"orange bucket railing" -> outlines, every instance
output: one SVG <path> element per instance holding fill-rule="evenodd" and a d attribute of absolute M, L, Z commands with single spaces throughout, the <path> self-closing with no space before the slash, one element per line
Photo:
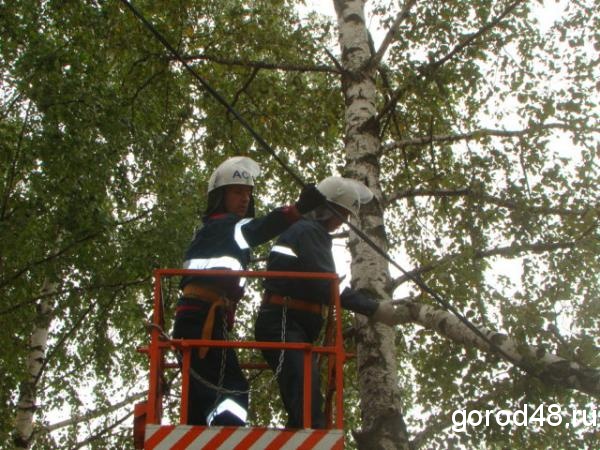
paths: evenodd
<path fill-rule="evenodd" d="M 241 348 L 280 350 L 298 350 L 304 352 L 304 428 L 311 428 L 311 383 L 320 381 L 311 379 L 312 353 L 318 353 L 327 356 L 328 369 L 327 392 L 335 392 L 335 406 L 331 405 L 329 399 L 325 409 L 328 416 L 328 427 L 335 429 L 343 429 L 343 366 L 348 356 L 344 349 L 341 321 L 341 308 L 339 295 L 338 276 L 332 273 L 261 271 L 201 270 L 177 269 L 156 269 L 154 273 L 154 306 L 150 346 L 141 350 L 149 355 L 150 363 L 149 386 L 148 399 L 144 408 L 145 423 L 141 427 L 147 424 L 161 424 L 163 407 L 162 403 L 163 391 L 162 381 L 165 369 L 174 368 L 173 364 L 166 363 L 165 356 L 168 351 L 176 350 L 182 353 L 182 377 L 180 423 L 184 425 L 187 421 L 187 404 L 188 398 L 191 351 L 199 347 Z M 168 338 L 163 331 L 164 327 L 164 311 L 162 297 L 162 278 L 192 276 L 264 278 L 295 279 L 315 279 L 328 280 L 330 284 L 330 306 L 333 306 L 334 313 L 329 315 L 328 338 L 324 346 L 313 345 L 309 343 L 295 343 L 248 341 L 232 341 L 199 339 L 189 340 Z M 332 415 L 335 409 L 335 423 Z M 138 434 L 144 431 L 137 429 Z"/>

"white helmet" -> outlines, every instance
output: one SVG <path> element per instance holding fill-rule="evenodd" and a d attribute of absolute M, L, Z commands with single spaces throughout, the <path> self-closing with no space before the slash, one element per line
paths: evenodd
<path fill-rule="evenodd" d="M 369 188 L 362 183 L 352 179 L 334 176 L 330 176 L 321 181 L 316 187 L 327 199 L 330 202 L 340 206 L 349 211 L 352 215 L 357 216 L 361 204 L 366 204 L 373 198 L 373 194 Z"/>
<path fill-rule="evenodd" d="M 208 184 L 208 193 L 220 187 L 228 185 L 245 185 L 254 186 L 254 179 L 260 175 L 260 167 L 255 161 L 248 157 L 242 156 L 237 156 L 228 159 L 223 162 L 215 169 L 210 178 Z"/>

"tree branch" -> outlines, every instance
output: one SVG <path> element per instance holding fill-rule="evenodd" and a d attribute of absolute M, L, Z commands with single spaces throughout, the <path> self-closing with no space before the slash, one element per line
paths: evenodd
<path fill-rule="evenodd" d="M 554 214 L 562 216 L 584 216 L 590 208 L 581 210 L 555 207 L 547 207 L 528 205 L 513 200 L 505 199 L 484 193 L 466 186 L 465 188 L 451 189 L 446 190 L 442 189 L 409 189 L 395 193 L 386 199 L 386 206 L 391 204 L 404 198 L 413 198 L 421 196 L 432 197 L 469 197 L 476 201 L 488 203 L 498 206 L 513 210 L 525 209 L 531 213 L 541 214 L 545 215 Z"/>
<path fill-rule="evenodd" d="M 379 124 L 379 140 L 382 141 L 385 134 L 385 128 L 391 121 L 398 140 L 402 134 L 400 130 L 399 122 L 395 111 L 392 111 L 386 124 Z M 385 91 L 385 97 L 387 103 L 390 100 L 393 94 L 393 90 L 387 73 L 383 66 L 379 65 L 378 67 L 378 71 L 381 77 Z M 412 178 L 408 174 L 408 159 L 405 151 L 402 150 L 403 155 L 404 169 L 408 181 Z M 375 53 L 374 42 L 371 35 L 368 31 L 368 42 L 372 57 Z"/>
<path fill-rule="evenodd" d="M 447 62 L 459 53 L 461 52 L 469 46 L 480 37 L 495 27 L 521 3 L 526 3 L 527 0 L 516 0 L 507 5 L 505 9 L 494 19 L 483 26 L 476 32 L 467 36 L 466 38 L 462 40 L 446 55 L 440 59 L 427 65 L 427 70 L 435 70 Z"/>
<path fill-rule="evenodd" d="M 203 53 L 201 54 L 196 54 L 182 55 L 182 59 L 187 62 L 201 60 L 209 61 L 215 63 L 228 66 L 237 66 L 261 69 L 267 69 L 287 71 L 310 72 L 319 72 L 339 74 L 340 73 L 337 68 L 325 65 L 313 65 L 293 64 L 277 63 L 261 61 L 254 61 L 238 59 L 229 59 Z M 175 57 L 171 57 L 170 60 L 175 61 Z"/>
<path fill-rule="evenodd" d="M 342 65 L 332 53 L 326 48 L 324 49 L 329 58 L 331 59 L 335 66 L 338 72 L 338 73 L 343 74 L 345 71 Z"/>
<path fill-rule="evenodd" d="M 100 438 L 105 434 L 115 428 L 126 420 L 133 415 L 133 410 L 113 423 L 105 427 L 99 431 L 80 442 L 75 445 L 72 449 L 75 450 L 86 446 L 92 442 Z"/>
<path fill-rule="evenodd" d="M 408 85 L 421 77 L 425 77 L 430 76 L 438 70 L 442 65 L 446 63 L 470 45 L 477 39 L 489 31 L 498 24 L 521 3 L 523 3 L 527 0 L 515 0 L 507 6 L 503 12 L 493 20 L 485 25 L 476 32 L 461 41 L 446 55 L 438 60 L 427 63 L 422 65 L 416 70 L 415 74 L 407 79 L 403 86 L 397 89 L 388 102 L 384 106 L 376 118 L 378 122 L 390 111 L 394 109 L 397 102 L 406 90 Z"/>
<path fill-rule="evenodd" d="M 514 360 L 520 368 L 530 375 L 534 376 L 547 383 L 559 387 L 581 391 L 595 398 L 600 398 L 600 370 L 588 367 L 547 352 L 545 349 L 517 343 L 505 334 L 482 326 L 478 326 L 479 330 L 491 341 Z M 488 342 L 480 337 L 467 327 L 456 317 L 450 312 L 417 302 L 409 302 L 397 309 L 404 309 L 408 311 L 399 311 L 397 315 L 399 320 L 410 314 L 411 321 L 436 332 L 449 339 L 464 346 L 473 346 L 484 352 L 502 356 L 493 350 Z"/>
<path fill-rule="evenodd" d="M 375 119 L 377 123 L 381 122 L 382 118 L 395 109 L 395 107 L 398 101 L 404 94 L 408 90 L 408 86 L 419 78 L 420 75 L 414 74 L 407 78 L 404 84 L 391 94 L 388 100 L 376 117 Z M 421 72 L 418 69 L 417 72 Z"/>
<path fill-rule="evenodd" d="M 570 126 L 566 124 L 556 123 L 550 123 L 548 124 L 542 124 L 530 127 L 520 130 L 510 130 L 484 129 L 475 130 L 471 132 L 448 135 L 428 136 L 391 142 L 386 144 L 382 145 L 382 151 L 387 152 L 400 148 L 404 148 L 410 146 L 421 146 L 428 145 L 434 142 L 441 143 L 451 143 L 461 141 L 478 140 L 487 137 L 506 137 L 510 138 L 519 137 L 523 137 L 532 134 L 538 133 L 543 130 L 557 129 L 567 131 L 575 131 L 579 132 L 586 131 L 600 133 L 600 128 L 592 127 L 587 127 L 582 130 L 575 130 Z"/>
<path fill-rule="evenodd" d="M 54 259 L 68 252 L 72 248 L 82 243 L 92 239 L 99 235 L 101 233 L 93 233 L 71 242 L 61 249 L 43 258 L 33 261 L 15 272 L 10 277 L 0 280 L 0 288 L 4 287 L 11 282 L 18 278 L 24 273 L 36 266 L 45 263 Z"/>
<path fill-rule="evenodd" d="M 361 69 L 361 71 L 370 71 L 379 64 L 388 48 L 395 39 L 398 29 L 401 24 L 408 16 L 411 8 L 416 4 L 416 0 L 407 0 L 401 10 L 398 14 L 383 40 L 379 48 L 375 53 L 364 65 Z"/>
<path fill-rule="evenodd" d="M 252 82 L 258 73 L 260 69 L 258 68 L 253 68 L 252 72 L 248 79 L 244 84 L 236 93 L 231 103 L 231 107 L 235 106 L 242 92 L 245 92 Z"/>
<path fill-rule="evenodd" d="M 22 148 L 23 139 L 28 125 L 32 104 L 31 100 L 27 107 L 25 115 L 18 138 L 17 144 L 15 150 L 14 155 L 11 159 L 11 164 L 7 173 L 2 198 L 2 203 L 0 207 L 0 222 L 4 221 L 8 204 L 15 182 L 16 171 Z"/>
<path fill-rule="evenodd" d="M 68 289 L 57 290 L 55 294 L 42 294 L 14 305 L 9 308 L 0 311 L 0 315 L 10 314 L 17 309 L 21 308 L 21 307 L 33 304 L 39 300 L 49 296 L 55 296 L 59 297 L 64 294 L 80 293 L 90 291 L 106 289 L 123 289 L 128 287 L 145 283 L 152 277 L 147 275 L 147 277 L 134 280 L 117 283 L 92 285 L 92 286 L 77 287 Z"/>
<path fill-rule="evenodd" d="M 129 405 L 137 400 L 147 396 L 147 392 L 143 391 L 127 397 L 122 401 L 108 407 L 108 409 L 98 408 L 81 415 L 72 417 L 68 419 L 43 427 L 41 431 L 49 433 L 58 429 L 68 426 L 77 425 L 83 422 L 87 422 L 95 418 L 103 416 Z"/>
<path fill-rule="evenodd" d="M 349 237 L 350 235 L 349 231 L 339 231 L 341 232 L 337 232 L 330 235 L 332 239 L 345 239 Z"/>
<path fill-rule="evenodd" d="M 57 258 L 66 253 L 73 248 L 87 241 L 92 240 L 104 233 L 102 229 L 101 230 L 87 235 L 71 242 L 61 249 L 43 258 L 31 262 L 20 269 L 16 270 L 13 274 L 6 278 L 0 279 L 0 289 L 4 287 L 31 269 L 36 266 L 50 261 Z M 115 222 L 107 226 L 110 228 L 114 228 L 134 222 L 148 215 L 154 208 L 149 209 L 144 211 L 137 216 L 120 222 Z"/>
<path fill-rule="evenodd" d="M 21 92 L 17 92 L 13 97 L 14 98 L 9 99 L 1 105 L 0 117 L 0 121 L 4 121 L 6 118 L 10 113 L 12 109 L 21 99 L 23 95 Z"/>
<path fill-rule="evenodd" d="M 576 245 L 576 241 L 567 241 L 563 242 L 538 243 L 523 245 L 518 245 L 514 244 L 509 246 L 501 247 L 497 247 L 492 249 L 474 252 L 471 257 L 474 260 L 482 259 L 494 256 L 513 257 L 525 252 L 534 253 L 543 253 L 566 248 L 572 248 Z M 456 253 L 441 258 L 411 271 L 393 280 L 392 285 L 393 289 L 410 280 L 414 277 L 448 264 L 455 260 L 465 257 L 465 253 Z"/>

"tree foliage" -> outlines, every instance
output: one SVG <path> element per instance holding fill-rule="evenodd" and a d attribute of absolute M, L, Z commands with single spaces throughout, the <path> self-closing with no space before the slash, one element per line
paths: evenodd
<path fill-rule="evenodd" d="M 598 97 L 599 3 L 595 0 L 557 3 L 561 13 L 547 18 L 549 6 L 541 2 L 501 1 L 368 2 L 369 17 L 351 19 L 373 34 L 370 65 L 350 71 L 344 65 L 352 54 L 341 54 L 334 20 L 313 14 L 300 18 L 297 2 L 278 0 L 206 0 L 140 1 L 134 2 L 197 71 L 228 100 L 304 179 L 314 182 L 333 171 L 353 170 L 357 163 L 349 157 L 348 87 L 365 75 L 373 79 L 375 113 L 363 128 L 372 130 L 379 143 L 363 157 L 378 168 L 379 213 L 385 226 L 364 231 L 383 240 L 393 257 L 476 323 L 504 333 L 519 344 L 552 353 L 597 373 L 600 321 L 598 166 Z M 182 253 L 199 219 L 209 170 L 229 155 L 246 154 L 260 161 L 264 175 L 258 187 L 262 210 L 290 201 L 298 193 L 292 179 L 265 153 L 261 152 L 236 120 L 211 98 L 118 1 L 14 1 L 0 3 L 0 170 L 0 295 L 1 395 L 0 441 L 9 444 L 24 380 L 32 330 L 49 319 L 50 336 L 37 383 L 34 444 L 40 448 L 130 447 L 131 406 L 114 411 L 110 406 L 146 388 L 146 360 L 135 350 L 148 340 L 144 323 L 151 313 L 152 268 L 180 266 Z M 452 444 L 536 448 L 560 443 L 565 448 L 592 446 L 598 439 L 598 427 L 472 427 L 461 433 L 452 431 L 451 412 L 458 409 L 518 409 L 524 405 L 553 404 L 591 410 L 598 396 L 567 388 L 521 370 L 494 353 L 452 340 L 413 315 L 396 329 L 395 374 L 409 438 L 416 447 L 445 448 Z M 412 309 L 439 306 L 404 275 L 392 270 L 374 291 L 397 297 L 412 295 Z M 361 421 L 358 377 L 365 373 L 360 365 L 348 367 L 346 396 L 348 429 L 369 431 Z M 265 383 L 252 397 L 252 420 L 263 425 L 282 414 Z M 68 416 L 107 413 L 46 433 L 59 411 Z M 251 333 L 254 303 L 248 302 L 238 334 Z M 362 250 L 350 236 L 354 272 L 361 269 Z M 52 306 L 49 318 L 38 313 L 44 300 Z M 339 13 L 355 2 L 334 0 Z M 50 294 L 41 288 L 49 281 L 57 286 Z M 173 281 L 168 310 L 178 293 Z"/>

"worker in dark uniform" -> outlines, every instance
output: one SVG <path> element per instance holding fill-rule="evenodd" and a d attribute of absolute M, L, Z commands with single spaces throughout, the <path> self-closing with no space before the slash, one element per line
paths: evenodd
<path fill-rule="evenodd" d="M 330 301 L 330 280 L 282 279 L 266 279 L 263 284 L 265 290 L 263 300 L 255 325 L 255 336 L 257 341 L 282 341 L 282 316 L 286 311 L 285 330 L 285 342 L 297 342 L 314 343 L 320 333 L 324 320 L 323 310 Z M 321 206 L 305 216 L 280 235 L 268 257 L 267 270 L 274 271 L 317 272 L 336 273 L 332 249 L 332 239 L 329 233 L 338 228 L 344 222 L 327 207 Z M 303 428 L 303 351 L 286 351 L 280 368 L 280 350 L 264 350 L 263 355 L 275 374 L 279 368 L 278 382 L 284 406 L 288 415 L 287 428 Z M 316 186 L 344 219 L 350 214 L 357 214 L 359 206 L 373 199 L 371 191 L 361 183 L 350 179 L 338 177 L 328 177 Z M 370 317 L 374 320 L 391 326 L 395 324 L 394 307 L 391 302 L 378 302 L 360 292 L 346 288 L 340 296 L 342 307 Z M 323 400 L 320 389 L 318 364 L 315 356 L 312 366 L 312 387 L 311 416 L 312 428 L 325 428 L 326 422 L 322 407 Z"/>
<path fill-rule="evenodd" d="M 300 218 L 305 213 L 325 203 L 325 197 L 312 185 L 305 187 L 295 205 L 276 209 L 261 218 L 254 218 L 254 202 L 253 193 L 254 179 L 261 173 L 258 164 L 248 157 L 234 157 L 223 162 L 214 172 L 209 180 L 207 209 L 203 218 L 203 226 L 197 231 L 191 244 L 185 254 L 184 269 L 215 269 L 246 270 L 250 257 L 250 248 L 266 242 L 279 234 Z M 248 383 L 240 368 L 235 349 L 201 348 L 192 350 L 188 406 L 188 424 L 199 425 L 220 425 L 245 426 L 248 403 Z M 243 280 L 239 277 L 219 277 L 187 276 L 182 279 L 181 286 L 183 293 L 177 305 L 173 336 L 177 339 L 225 339 L 226 330 L 232 329 L 236 305 L 244 293 Z"/>

